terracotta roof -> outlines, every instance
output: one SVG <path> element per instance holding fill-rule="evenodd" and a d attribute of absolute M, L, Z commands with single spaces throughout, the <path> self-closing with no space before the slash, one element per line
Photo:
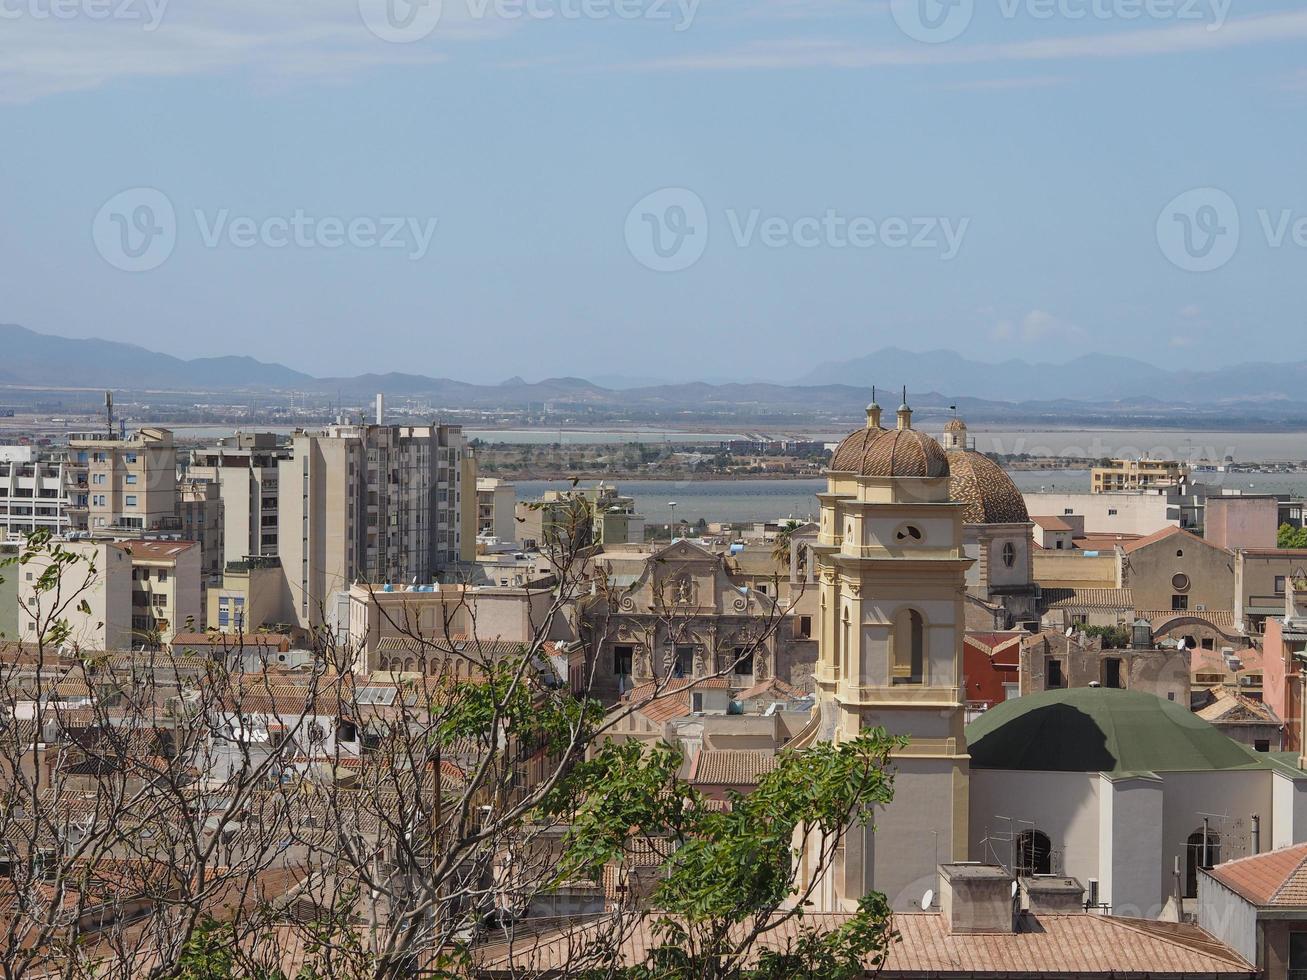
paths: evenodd
<path fill-rule="evenodd" d="M 1220 864 L 1206 872 L 1223 885 L 1255 905 L 1283 907 L 1307 907 L 1307 844 L 1298 844 L 1261 854 Z"/>
<path fill-rule="evenodd" d="M 764 699 L 769 700 L 799 700 L 809 696 L 805 692 L 781 679 L 775 676 L 767 680 L 762 681 L 736 695 L 736 700 L 745 701 Z"/>
<path fill-rule="evenodd" d="M 1073 538 L 1073 545 L 1076 549 L 1084 551 L 1111 551 L 1118 545 L 1124 546 L 1140 540 L 1142 536 L 1135 534 L 1118 534 L 1098 532 L 1088 532 L 1083 535 Z"/>
<path fill-rule="evenodd" d="M 242 647 L 262 646 L 289 647 L 290 638 L 286 635 L 277 633 L 226 633 L 213 631 L 204 633 L 184 632 L 175 634 L 171 643 L 174 648 L 189 646 L 218 647 L 227 650 L 236 650 Z"/>
<path fill-rule="evenodd" d="M 1280 725 L 1281 721 L 1272 708 L 1262 702 L 1241 695 L 1234 692 L 1218 689 L 1214 701 L 1194 713 L 1199 717 L 1216 725 Z"/>
<path fill-rule="evenodd" d="M 1003 632 L 968 632 L 964 634 L 964 642 L 992 658 L 996 655 L 1011 648 L 1019 648 L 1022 642 L 1032 635 L 1023 631 L 1005 631 Z"/>
<path fill-rule="evenodd" d="M 1223 550 L 1189 531 L 1177 526 L 1171 525 L 1144 537 L 1122 543 L 1121 548 L 1128 554 L 1133 553 L 1141 549 L 1176 536 L 1180 535 L 1194 543 L 1217 550 Z"/>
<path fill-rule="evenodd" d="M 855 473 L 862 476 L 887 478 L 924 477 L 934 478 L 946 476 L 949 472 L 948 458 L 940 445 L 926 433 L 912 429 L 880 430 L 865 428 L 852 433 L 841 442 L 832 457 L 830 470 Z"/>
<path fill-rule="evenodd" d="M 134 558 L 150 561 L 165 561 L 174 560 L 182 554 L 197 546 L 197 542 L 191 541 L 136 540 L 112 542 L 112 546 L 129 554 Z"/>
<path fill-rule="evenodd" d="M 1130 588 L 1113 589 L 1103 588 L 1061 588 L 1057 589 L 1044 589 L 1042 593 L 1048 609 L 1103 609 L 1112 610 L 1133 608 L 1133 594 Z"/>
<path fill-rule="evenodd" d="M 964 523 L 976 525 L 991 524 L 1024 524 L 1030 520 L 1022 494 L 1002 467 L 981 453 L 970 450 L 959 449 L 946 453 L 950 478 L 950 498 L 966 505 L 963 512 Z"/>
<path fill-rule="evenodd" d="M 1155 632 L 1165 629 L 1176 620 L 1193 619 L 1203 621 L 1227 634 L 1236 635 L 1233 610 L 1182 610 L 1138 610 L 1136 615 L 1150 621 Z"/>
<path fill-rule="evenodd" d="M 777 767 L 778 759 L 775 752 L 763 749 L 701 749 L 694 759 L 688 779 L 693 783 L 721 785 L 756 785 L 763 774 L 773 771 Z"/>
<path fill-rule="evenodd" d="M 697 691 L 730 689 L 731 681 L 724 677 L 709 677 L 699 679 L 689 678 L 669 680 L 660 692 L 656 685 L 661 682 L 646 682 L 634 687 L 627 697 L 627 703 L 635 705 L 637 711 L 656 724 L 691 714 L 691 693 Z"/>
<path fill-rule="evenodd" d="M 945 424 L 944 429 L 945 433 L 959 433 L 966 432 L 967 428 L 965 422 L 960 418 L 954 417 Z"/>
<path fill-rule="evenodd" d="M 896 914 L 890 923 L 896 935 L 879 976 L 887 978 L 914 977 L 997 976 L 1064 980 L 1069 977 L 1147 976 L 1156 978 L 1201 977 L 1212 978 L 1256 977 L 1256 968 L 1198 926 L 1080 913 L 1025 915 L 1013 934 L 951 934 L 939 913 Z M 605 916 L 584 925 L 547 930 L 490 943 L 475 951 L 482 976 L 516 975 L 515 971 L 556 972 L 619 941 L 618 955 L 624 965 L 646 964 L 659 941 L 651 918 L 630 926 Z M 788 947 L 804 929 L 835 930 L 850 920 L 846 914 L 809 913 L 763 933 L 752 952 Z M 742 932 L 751 923 L 734 927 Z"/>
<path fill-rule="evenodd" d="M 1030 520 L 1045 530 L 1062 531 L 1069 531 L 1073 530 L 1073 526 L 1057 517 L 1031 515 Z"/>

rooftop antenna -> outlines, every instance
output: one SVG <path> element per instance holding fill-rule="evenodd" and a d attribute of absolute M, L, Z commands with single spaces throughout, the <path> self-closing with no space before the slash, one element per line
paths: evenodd
<path fill-rule="evenodd" d="M 105 393 L 105 407 L 107 423 L 107 432 L 109 439 L 113 439 L 115 434 L 113 403 L 112 392 L 107 390 Z"/>

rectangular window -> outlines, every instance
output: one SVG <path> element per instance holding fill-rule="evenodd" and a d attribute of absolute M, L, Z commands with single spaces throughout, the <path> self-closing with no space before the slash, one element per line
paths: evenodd
<path fill-rule="evenodd" d="M 1064 684 L 1062 668 L 1062 663 L 1058 660 L 1048 660 L 1046 666 L 1047 689 L 1053 689 L 1062 688 Z"/>
<path fill-rule="evenodd" d="M 1277 595 L 1283 595 L 1286 590 L 1286 576 L 1275 576 L 1274 583 L 1274 590 Z"/>
<path fill-rule="evenodd" d="M 632 674 L 633 660 L 633 647 L 629 645 L 615 645 L 613 649 L 613 671 L 616 676 L 623 677 L 628 677 Z"/>
<path fill-rule="evenodd" d="M 126 452 L 124 457 L 126 462 L 130 464 L 135 464 L 137 461 L 137 452 Z"/>
<path fill-rule="evenodd" d="M 1289 975 L 1295 980 L 1301 980 L 1302 975 L 1307 974 L 1307 932 L 1290 932 L 1289 937 L 1289 950 L 1288 965 Z"/>
<path fill-rule="evenodd" d="M 811 638 L 812 632 L 812 616 L 799 616 L 799 627 L 797 635 L 801 638 Z"/>
<path fill-rule="evenodd" d="M 1268 739 L 1257 739 L 1254 743 L 1255 751 L 1265 753 L 1270 751 L 1270 743 Z"/>
<path fill-rule="evenodd" d="M 741 676 L 751 676 L 754 671 L 754 654 L 751 649 L 744 647 L 736 647 L 734 651 L 734 662 L 733 669 L 735 674 Z"/>
<path fill-rule="evenodd" d="M 137 478 L 136 474 L 127 474 L 125 477 L 125 481 L 126 485 L 135 485 L 137 482 Z"/>
<path fill-rule="evenodd" d="M 1172 611 L 1183 611 L 1188 609 L 1188 595 L 1176 594 L 1172 596 Z"/>
<path fill-rule="evenodd" d="M 137 495 L 131 494 L 125 496 L 125 506 L 129 507 L 133 507 L 137 506 Z"/>
<path fill-rule="evenodd" d="M 1103 662 L 1103 680 L 1102 682 L 1104 687 L 1116 689 L 1121 687 L 1121 660 L 1117 658 L 1106 658 Z"/>
<path fill-rule="evenodd" d="M 162 583 L 168 581 L 168 573 L 167 569 L 161 568 L 157 570 L 157 581 Z"/>
<path fill-rule="evenodd" d="M 675 650 L 675 655 L 673 671 L 674 676 L 681 677 L 690 676 L 693 669 L 693 663 L 694 645 L 676 645 Z"/>

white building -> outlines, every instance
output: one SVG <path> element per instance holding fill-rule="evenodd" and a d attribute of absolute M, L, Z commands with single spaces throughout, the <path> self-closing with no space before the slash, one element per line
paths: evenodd
<path fill-rule="evenodd" d="M 65 533 L 72 528 L 65 464 L 62 460 L 42 457 L 29 446 L 0 446 L 0 539 L 23 537 L 43 528 L 56 535 Z"/>

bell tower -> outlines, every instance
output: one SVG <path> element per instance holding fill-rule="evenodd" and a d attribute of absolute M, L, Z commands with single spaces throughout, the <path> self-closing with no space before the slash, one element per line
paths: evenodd
<path fill-rule="evenodd" d="M 965 579 L 970 562 L 963 548 L 963 505 L 950 501 L 948 461 L 940 444 L 914 428 L 906 393 L 893 430 L 882 430 L 869 441 L 863 429 L 849 436 L 833 456 L 826 493 L 819 494 L 821 519 L 815 555 L 819 586 L 819 659 L 815 678 L 821 715 L 817 737 L 839 742 L 856 736 L 863 728 L 880 726 L 909 742 L 894 754 L 895 800 L 874 818 L 875 830 L 851 830 L 824 900 L 832 910 L 849 909 L 869 890 L 885 892 L 895 910 L 910 907 L 935 885 L 936 865 L 967 859 L 967 794 L 969 762 L 963 729 L 965 720 L 962 663 Z"/>

